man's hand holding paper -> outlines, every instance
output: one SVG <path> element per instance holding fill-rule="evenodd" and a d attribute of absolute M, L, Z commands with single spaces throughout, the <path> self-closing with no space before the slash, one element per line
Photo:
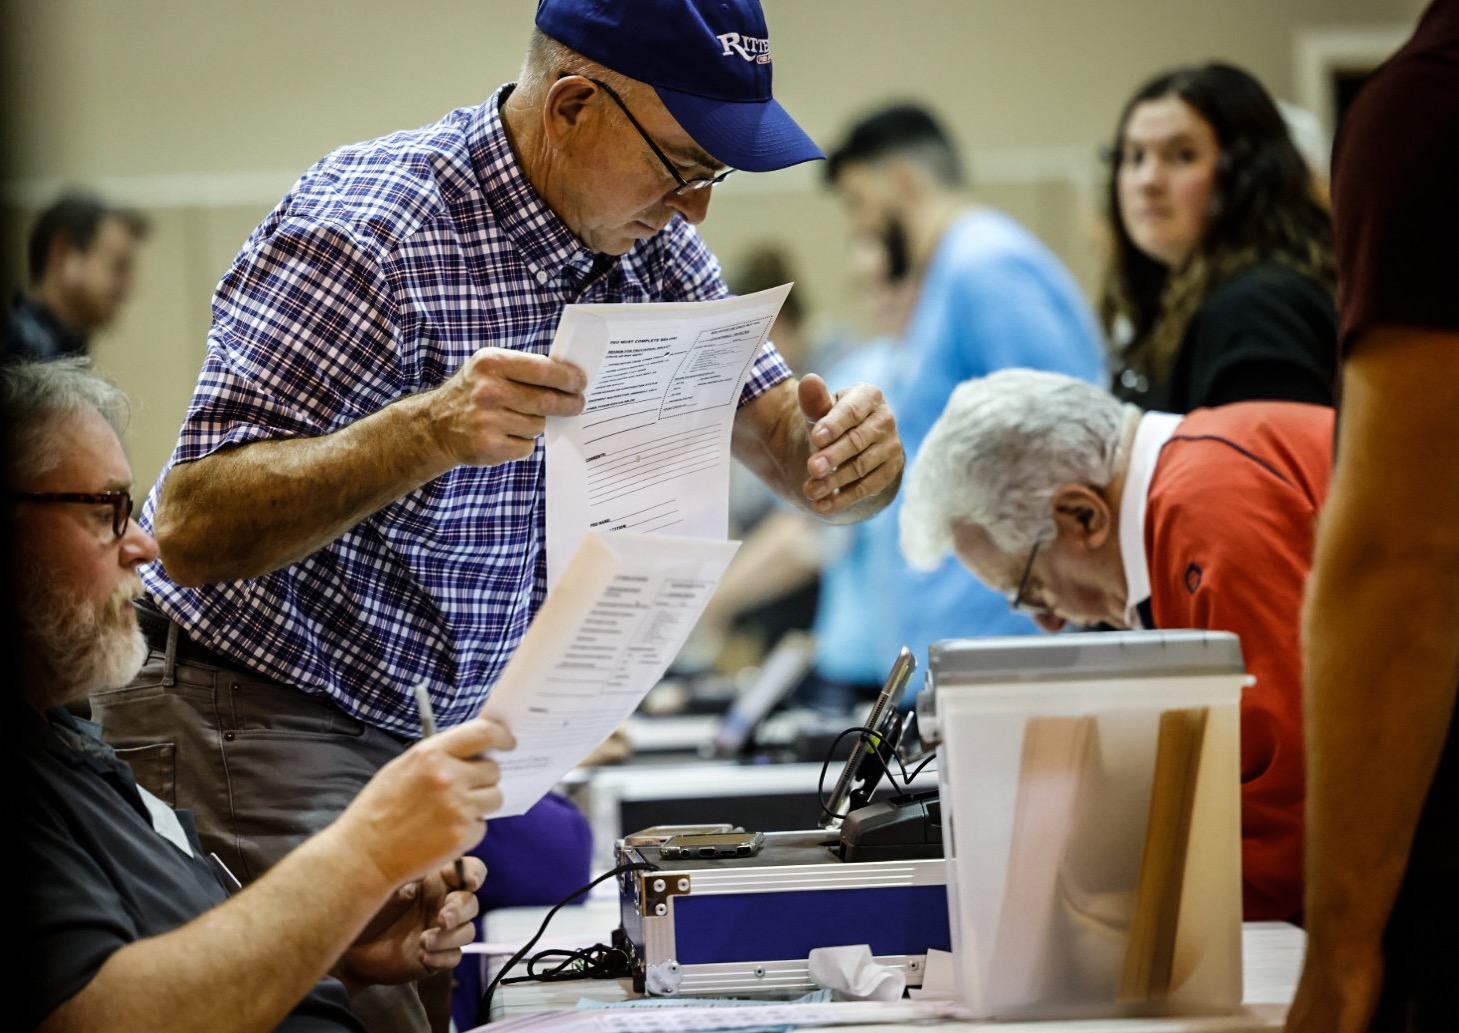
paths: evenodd
<path fill-rule="evenodd" d="M 547 416 L 575 416 L 583 411 L 588 376 L 572 363 L 527 352 L 484 347 L 473 354 L 445 383 L 435 390 L 433 429 L 452 464 L 491 466 L 532 455 L 536 439 L 544 433 Z"/>

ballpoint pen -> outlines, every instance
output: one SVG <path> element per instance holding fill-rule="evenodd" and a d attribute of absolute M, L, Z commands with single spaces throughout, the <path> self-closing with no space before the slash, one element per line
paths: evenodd
<path fill-rule="evenodd" d="M 436 728 L 432 706 L 428 694 L 427 684 L 423 681 L 415 684 L 412 689 L 417 705 L 422 726 L 422 738 L 430 738 L 436 734 Z M 459 889 L 467 889 L 463 858 L 457 857 L 454 861 L 454 871 Z"/>

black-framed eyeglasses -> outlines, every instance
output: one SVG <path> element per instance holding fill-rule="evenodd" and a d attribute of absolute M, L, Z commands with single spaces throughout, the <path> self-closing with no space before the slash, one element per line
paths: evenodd
<path fill-rule="evenodd" d="M 614 101 L 677 184 L 675 190 L 671 192 L 676 196 L 681 196 L 685 193 L 705 189 L 721 183 L 736 170 L 727 169 L 712 177 L 698 177 L 686 180 L 658 145 L 637 120 L 619 94 L 605 82 L 589 77 L 585 77 L 601 89 Z"/>
<path fill-rule="evenodd" d="M 1043 538 L 1036 540 L 1031 549 L 1016 591 L 1006 594 L 1011 611 L 1031 616 L 1037 616 L 1048 612 L 1046 607 L 1028 602 L 1025 597 L 1031 580 L 1035 560 L 1043 543 Z"/>
<path fill-rule="evenodd" d="M 49 503 L 63 503 L 93 505 L 110 505 L 112 509 L 112 528 L 116 538 L 121 538 L 126 532 L 133 510 L 133 498 L 125 489 L 101 492 L 12 492 L 12 499 Z"/>

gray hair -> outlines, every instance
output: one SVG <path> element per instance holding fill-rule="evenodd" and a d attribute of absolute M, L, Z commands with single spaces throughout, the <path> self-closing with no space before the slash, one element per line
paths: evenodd
<path fill-rule="evenodd" d="M 534 28 L 516 89 L 532 94 L 544 94 L 560 76 L 566 74 L 583 76 L 604 81 L 625 98 L 633 97 L 644 85 L 588 58 L 537 29 Z M 613 104 L 609 117 L 626 122 Z"/>
<path fill-rule="evenodd" d="M 900 522 L 901 547 L 909 562 L 916 567 L 934 568 L 952 548 L 954 528 L 970 524 L 985 531 L 999 550 L 1009 554 L 1025 550 L 1054 532 L 1049 500 L 1059 486 L 1073 482 L 1104 489 L 1120 470 L 1126 426 L 1140 413 L 1100 388 L 1066 375 L 1025 369 L 1008 369 L 959 384 L 919 451 L 904 486 Z"/>
<path fill-rule="evenodd" d="M 86 356 L 42 362 L 22 361 L 0 363 L 0 409 L 7 432 L 5 455 L 5 476 L 8 484 L 15 485 L 45 473 L 59 464 L 63 457 L 55 432 L 59 420 L 82 413 L 89 408 L 98 410 L 120 437 L 130 416 L 130 406 L 126 395 L 118 388 L 91 371 Z"/>

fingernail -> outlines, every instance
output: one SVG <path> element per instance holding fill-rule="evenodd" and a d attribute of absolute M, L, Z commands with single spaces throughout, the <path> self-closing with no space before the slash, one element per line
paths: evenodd
<path fill-rule="evenodd" d="M 831 472 L 831 464 L 829 460 L 824 457 L 817 457 L 811 461 L 812 472 L 816 475 L 823 477 L 827 475 Z"/>

